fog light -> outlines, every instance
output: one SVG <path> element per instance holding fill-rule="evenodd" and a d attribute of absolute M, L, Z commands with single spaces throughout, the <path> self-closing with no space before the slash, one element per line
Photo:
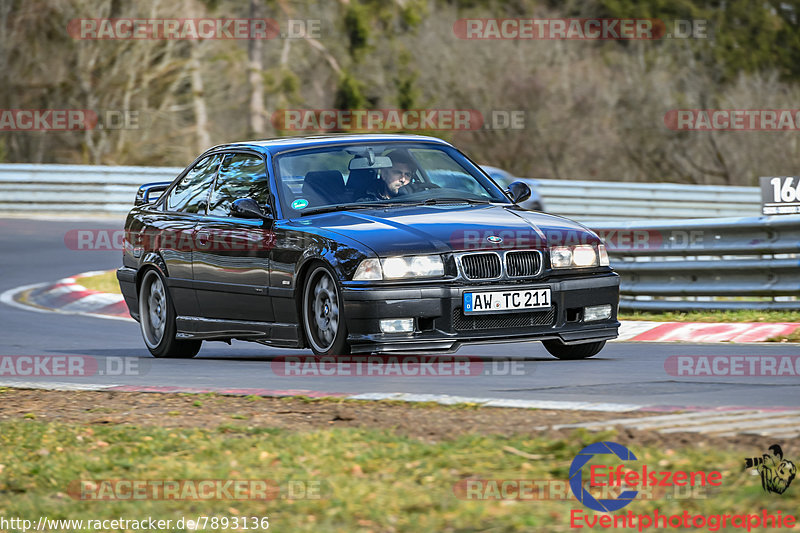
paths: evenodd
<path fill-rule="evenodd" d="M 403 319 L 396 319 L 380 320 L 380 328 L 382 333 L 408 333 L 414 331 L 414 318 L 405 318 Z"/>
<path fill-rule="evenodd" d="M 606 305 L 594 306 L 584 308 L 584 322 L 603 320 L 609 319 L 611 317 L 612 307 L 611 303 Z"/>

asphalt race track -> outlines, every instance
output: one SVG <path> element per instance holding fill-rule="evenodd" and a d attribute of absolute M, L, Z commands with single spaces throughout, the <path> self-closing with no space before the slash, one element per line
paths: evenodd
<path fill-rule="evenodd" d="M 663 364 L 671 355 L 800 355 L 798 344 L 752 344 L 748 345 L 610 342 L 598 356 L 584 361 L 559 361 L 551 357 L 538 342 L 461 347 L 458 355 L 483 357 L 485 367 L 492 369 L 492 358 L 508 356 L 518 360 L 516 375 L 485 375 L 470 377 L 383 377 L 288 377 L 274 374 L 269 361 L 275 356 L 301 353 L 237 341 L 231 346 L 219 342 L 205 343 L 196 360 L 155 360 L 146 352 L 136 323 L 28 311 L 0 304 L 0 355 L 50 355 L 81 354 L 99 358 L 112 357 L 146 358 L 141 367 L 148 370 L 143 375 L 58 378 L 58 382 L 82 382 L 161 386 L 284 389 L 295 389 L 343 393 L 395 392 L 438 394 L 472 397 L 508 399 L 605 402 L 667 406 L 699 406 L 800 407 L 800 383 L 797 377 L 747 377 L 681 378 L 668 375 Z M 55 280 L 82 272 L 119 267 L 121 251 L 78 251 L 68 249 L 63 238 L 68 229 L 122 228 L 122 220 L 30 220 L 0 217 L 0 292 L 19 286 Z M 0 382 L 9 383 L 15 380 L 0 375 Z M 28 378 L 24 381 L 45 380 L 49 378 Z M 495 363 L 498 370 L 508 366 Z"/>

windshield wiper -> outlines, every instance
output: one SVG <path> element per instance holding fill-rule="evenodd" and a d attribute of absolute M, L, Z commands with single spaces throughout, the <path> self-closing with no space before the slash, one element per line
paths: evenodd
<path fill-rule="evenodd" d="M 430 198 L 420 202 L 421 205 L 433 205 L 443 203 L 452 203 L 457 202 L 457 203 L 480 204 L 489 204 L 494 203 L 489 200 L 465 198 L 449 197 L 436 197 L 434 198 Z"/>
<path fill-rule="evenodd" d="M 304 210 L 300 214 L 300 216 L 304 216 L 323 213 L 352 209 L 365 208 L 378 208 L 394 206 L 403 204 L 398 203 L 384 202 L 379 202 L 377 203 L 350 203 L 321 206 Z"/>

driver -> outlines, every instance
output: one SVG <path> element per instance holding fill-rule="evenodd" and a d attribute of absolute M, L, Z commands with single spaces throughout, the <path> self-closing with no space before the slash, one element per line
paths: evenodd
<path fill-rule="evenodd" d="M 417 169 L 415 164 L 409 157 L 399 153 L 394 153 L 389 155 L 393 165 L 389 168 L 380 169 L 380 179 L 374 181 L 366 190 L 363 197 L 359 200 L 385 200 L 397 197 L 400 193 L 400 188 L 410 183 L 414 177 Z"/>

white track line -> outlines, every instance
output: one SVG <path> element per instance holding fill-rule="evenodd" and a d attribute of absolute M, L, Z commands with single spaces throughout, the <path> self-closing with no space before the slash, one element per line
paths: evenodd
<path fill-rule="evenodd" d="M 451 405 L 461 403 L 479 404 L 488 407 L 498 407 L 565 410 L 577 410 L 611 412 L 622 412 L 633 411 L 645 408 L 647 406 L 632 404 L 598 403 L 586 402 L 560 401 L 517 400 L 511 399 L 483 398 L 430 394 L 391 393 L 363 393 L 346 397 L 350 399 L 363 400 L 388 400 L 412 402 L 432 402 L 444 405 Z"/>
<path fill-rule="evenodd" d="M 628 418 L 603 421 L 586 424 L 569 424 L 554 426 L 556 429 L 575 427 L 612 427 L 615 425 L 628 425 L 634 422 L 641 426 L 646 426 L 650 423 L 654 423 L 657 425 L 662 422 L 672 422 L 681 423 L 700 418 L 701 419 L 714 414 L 728 414 L 735 415 L 740 414 L 745 415 L 753 413 L 759 413 L 762 411 L 756 410 L 735 410 L 726 412 L 712 411 L 702 411 L 665 415 L 658 415 L 632 419 Z"/>
<path fill-rule="evenodd" d="M 24 389 L 49 390 L 60 391 L 99 391 L 118 386 L 120 384 L 106 384 L 84 383 L 60 382 L 34 381 L 4 381 L 0 380 L 0 387 L 8 387 Z"/>
<path fill-rule="evenodd" d="M 766 416 L 762 416 L 759 420 L 747 419 L 709 424 L 697 426 L 683 427 L 676 427 L 667 429 L 659 430 L 662 433 L 688 432 L 715 433 L 731 430 L 742 430 L 739 432 L 743 432 L 753 429 L 767 432 L 771 428 L 782 431 L 795 427 L 800 420 L 799 416 L 780 418 Z"/>
<path fill-rule="evenodd" d="M 790 410 L 779 412 L 756 410 L 735 410 L 726 412 L 716 411 L 708 411 L 636 418 L 618 419 L 580 424 L 554 425 L 553 429 L 584 427 L 591 430 L 610 429 L 618 426 L 639 430 L 651 430 L 666 434 L 683 432 L 709 434 L 725 437 L 741 434 L 751 434 L 781 438 L 790 438 L 800 435 L 800 430 L 795 429 L 800 421 L 800 411 Z"/>

